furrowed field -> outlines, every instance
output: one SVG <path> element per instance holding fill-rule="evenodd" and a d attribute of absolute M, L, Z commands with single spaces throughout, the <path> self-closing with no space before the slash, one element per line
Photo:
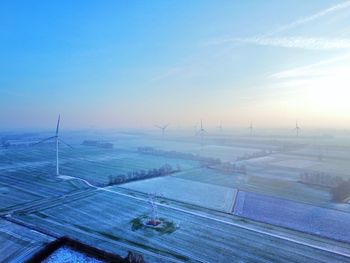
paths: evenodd
<path fill-rule="evenodd" d="M 149 212 L 148 199 L 142 200 L 128 197 L 117 192 L 97 191 L 93 195 L 77 200 L 54 206 L 44 207 L 37 207 L 19 212 L 18 218 L 39 226 L 84 240 L 86 235 L 90 235 L 100 241 L 93 243 L 105 249 L 114 249 L 118 250 L 118 246 L 123 247 L 130 245 L 135 247 L 146 254 L 146 258 L 153 259 L 149 262 L 169 262 L 173 261 L 202 262 L 232 262 L 232 260 L 240 260 L 246 262 L 350 262 L 347 258 L 279 239 L 240 228 L 225 222 L 221 222 L 200 216 L 166 207 L 159 207 L 159 216 L 173 221 L 178 227 L 173 233 L 163 234 L 150 229 L 142 230 L 132 230 L 131 220 Z M 106 238 L 110 242 L 103 242 Z M 164 257 L 157 257 L 154 253 Z"/>

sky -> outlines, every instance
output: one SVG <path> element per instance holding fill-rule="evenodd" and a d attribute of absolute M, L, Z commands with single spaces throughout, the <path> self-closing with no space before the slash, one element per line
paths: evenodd
<path fill-rule="evenodd" d="M 169 123 L 174 127 L 192 127 L 202 119 L 205 126 L 213 126 L 248 127 L 252 120 L 255 127 L 269 128 L 294 126 L 297 120 L 302 127 L 339 128 L 350 128 L 350 1 L 316 0 L 261 0 L 239 1 L 186 0 L 112 1 L 97 0 L 71 1 L 5 0 L 0 2 L 0 129 L 35 128 L 54 128 L 58 113 L 62 115 L 62 124 L 66 129 L 90 128 L 147 128 L 156 124 Z"/>

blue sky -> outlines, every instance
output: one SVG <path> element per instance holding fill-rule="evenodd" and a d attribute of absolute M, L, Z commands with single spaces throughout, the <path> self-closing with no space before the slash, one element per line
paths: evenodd
<path fill-rule="evenodd" d="M 221 120 L 225 126 L 247 126 L 251 120 L 259 127 L 287 127 L 297 120 L 307 127 L 319 127 L 336 126 L 342 128 L 350 126 L 350 107 L 348 101 L 350 85 L 347 69 L 350 73 L 350 1 L 311 0 L 225 1 L 154 1 L 1 1 L 0 12 L 0 128 L 32 128 L 51 127 L 60 112 L 66 128 L 81 128 L 93 126 L 102 128 L 121 127 L 148 127 L 156 123 L 169 122 L 176 126 L 191 126 L 202 118 L 207 125 L 217 125 Z"/>

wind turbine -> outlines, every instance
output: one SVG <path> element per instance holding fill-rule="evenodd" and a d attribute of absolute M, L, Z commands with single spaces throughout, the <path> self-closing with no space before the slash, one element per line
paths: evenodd
<path fill-rule="evenodd" d="M 200 129 L 198 130 L 196 135 L 198 135 L 198 133 L 201 137 L 201 146 L 203 143 L 203 137 L 205 132 L 206 134 L 206 130 L 203 128 L 203 124 L 201 119 L 200 125 Z"/>
<path fill-rule="evenodd" d="M 252 136 L 253 129 L 253 125 L 251 120 L 250 125 L 249 127 L 248 127 L 250 131 L 250 136 Z"/>
<path fill-rule="evenodd" d="M 296 124 L 295 128 L 296 132 L 296 136 L 299 137 L 299 132 L 301 128 L 299 126 L 297 121 L 296 120 Z"/>
<path fill-rule="evenodd" d="M 164 136 L 166 128 L 170 125 L 168 124 L 162 126 L 158 125 L 156 125 L 154 126 L 158 128 L 161 129 L 162 133 L 162 136 Z"/>
<path fill-rule="evenodd" d="M 73 148 L 73 147 L 63 141 L 59 138 L 59 130 L 60 120 L 60 116 L 59 114 L 56 129 L 55 136 L 50 137 L 42 140 L 35 144 L 34 145 L 40 144 L 46 141 L 54 140 L 56 144 L 56 175 L 59 176 L 59 143 L 62 143 L 71 148 Z"/>
<path fill-rule="evenodd" d="M 221 133 L 222 131 L 223 133 L 223 128 L 222 123 L 220 120 L 220 125 L 218 127 Z"/>

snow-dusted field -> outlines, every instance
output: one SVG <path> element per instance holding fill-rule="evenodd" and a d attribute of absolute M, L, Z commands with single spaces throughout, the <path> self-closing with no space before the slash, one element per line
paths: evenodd
<path fill-rule="evenodd" d="M 172 158 L 140 154 L 135 150 L 140 146 L 149 146 L 159 149 L 193 153 L 233 161 L 239 156 L 256 152 L 262 149 L 251 145 L 245 147 L 245 141 L 233 146 L 216 145 L 208 142 L 201 148 L 195 137 L 192 141 L 169 141 L 153 138 L 149 140 L 134 136 L 115 140 L 115 149 L 105 149 L 81 146 L 81 139 L 71 150 L 62 146 L 60 150 L 61 175 L 81 177 L 93 183 L 107 183 L 110 175 L 117 175 L 133 171 L 157 168 L 167 163 L 175 167 L 179 164 L 183 171 L 169 176 L 149 179 L 126 184 L 121 187 L 114 186 L 104 189 L 109 191 L 88 189 L 86 184 L 77 180 L 64 180 L 55 176 L 55 154 L 54 145 L 35 147 L 0 150 L 0 212 L 4 214 L 11 210 L 12 216 L 48 230 L 73 237 L 90 244 L 124 256 L 129 249 L 137 247 L 149 262 L 184 262 L 318 262 L 347 262 L 344 258 L 333 254 L 250 231 L 219 221 L 212 220 L 210 216 L 221 214 L 230 220 L 238 220 L 229 214 L 235 201 L 236 190 L 255 192 L 242 198 L 241 193 L 236 212 L 240 216 L 331 237 L 341 238 L 340 234 L 346 235 L 350 230 L 341 220 L 350 221 L 349 214 L 341 214 L 340 210 L 349 211 L 348 205 L 336 205 L 332 203 L 330 194 L 326 189 L 304 185 L 297 182 L 299 173 L 304 170 L 326 170 L 347 173 L 350 169 L 349 161 L 325 158 L 321 161 L 317 161 L 317 156 L 300 151 L 285 152 L 239 162 L 247 166 L 247 174 L 227 173 L 207 168 L 200 168 L 198 162 Z M 129 221 L 150 212 L 148 200 L 133 199 L 133 196 L 145 196 L 137 192 L 161 194 L 164 204 L 175 204 L 191 211 L 198 211 L 209 214 L 208 218 L 163 206 L 159 208 L 159 216 L 174 221 L 178 229 L 170 234 L 158 234 L 149 229 L 133 231 Z M 20 246 L 26 247 L 27 243 L 8 236 L 7 226 L 0 230 L 0 241 L 10 238 L 5 243 L 5 248 L 14 245 L 18 252 Z M 307 204 L 321 205 L 335 210 L 325 210 Z M 132 194 L 129 196 L 121 195 L 110 191 L 116 191 Z M 289 200 L 294 200 L 305 203 L 296 203 Z M 5 258 L 0 254 L 0 262 Z M 263 146 L 269 146 L 267 140 Z"/>
<path fill-rule="evenodd" d="M 349 149 L 336 149 L 338 148 L 331 145 L 324 145 L 326 146 L 311 147 L 307 147 L 293 151 L 292 153 L 307 156 L 313 156 L 317 157 L 321 155 L 322 156 L 328 158 L 330 157 L 336 159 L 341 159 L 350 160 L 350 154 Z"/>
<path fill-rule="evenodd" d="M 223 173 L 210 169 L 202 168 L 200 169 L 194 169 L 173 175 L 171 176 L 187 180 L 225 187 L 233 189 L 237 189 L 269 195 L 318 205 L 329 206 L 331 198 L 330 193 L 320 188 L 313 188 L 297 182 L 297 179 L 300 173 L 291 171 L 291 173 L 280 168 L 262 169 L 256 171 L 248 172 L 248 175 L 240 174 L 231 174 Z"/>
<path fill-rule="evenodd" d="M 77 251 L 75 251 L 68 247 L 62 247 L 57 250 L 45 260 L 44 259 L 43 263 L 66 263 L 70 262 L 81 263 L 103 263 L 103 261 L 90 257 Z"/>
<path fill-rule="evenodd" d="M 121 174 L 126 174 L 129 172 L 159 168 L 166 164 L 170 164 L 175 169 L 179 165 L 183 171 L 198 166 L 198 163 L 194 161 L 189 161 L 163 157 L 160 156 L 144 155 L 137 153 L 125 153 L 111 152 L 110 156 L 104 155 L 102 159 L 100 157 L 95 161 L 91 155 L 88 160 L 83 159 L 71 160 L 62 167 L 62 174 L 66 175 L 77 176 L 81 178 L 95 182 L 104 183 L 108 183 L 109 176 L 117 176 Z"/>
<path fill-rule="evenodd" d="M 14 223 L 1 219 L 0 220 L 0 262 L 9 262 L 13 263 L 22 262 L 26 262 L 30 257 L 32 255 L 46 246 L 50 242 L 54 240 L 53 238 Z"/>
<path fill-rule="evenodd" d="M 6 171 L 1 172 L 0 179 L 0 213 L 4 212 L 14 206 L 27 203 L 30 203 L 37 200 L 41 200 L 45 198 L 56 197 L 65 194 L 78 191 L 86 188 L 86 185 L 78 181 L 63 181 L 52 174 L 44 171 L 35 171 L 28 169 L 28 171 L 23 170 L 14 172 Z"/>
<path fill-rule="evenodd" d="M 236 161 L 237 157 L 243 156 L 247 154 L 251 154 L 259 151 L 259 149 L 248 148 L 240 147 L 223 146 L 211 145 L 204 145 L 202 149 L 198 152 L 197 153 L 201 155 L 215 158 L 219 158 L 223 161 Z"/>
<path fill-rule="evenodd" d="M 312 169 L 310 170 L 321 171 L 334 175 L 340 175 L 347 179 L 350 179 L 350 172 L 349 174 L 350 168 L 350 160 L 338 160 L 328 159 L 321 162 L 317 165 L 312 167 Z"/>
<path fill-rule="evenodd" d="M 240 191 L 238 194 L 234 214 L 270 224 L 277 225 L 297 230 L 347 242 L 350 242 L 350 225 L 347 223 L 350 222 L 350 213 L 337 210 L 324 208 L 273 197 L 252 193 Z"/>
<path fill-rule="evenodd" d="M 155 156 L 117 149 L 101 149 L 94 147 L 89 147 L 78 145 L 72 149 L 62 148 L 60 151 L 60 174 L 66 175 L 75 176 L 98 183 L 108 183 L 109 176 L 116 176 L 130 172 L 158 168 L 166 164 L 170 164 L 175 170 L 179 165 L 183 171 L 189 169 L 199 166 L 198 162 L 159 156 Z M 12 149 L 6 150 L 5 158 L 0 158 L 0 171 L 7 172 L 16 172 L 20 176 L 29 172 L 38 173 L 46 173 L 49 177 L 55 173 L 56 158 L 54 148 L 48 145 L 43 147 L 38 147 L 19 149 Z"/>
<path fill-rule="evenodd" d="M 262 157 L 259 157 L 255 158 L 242 161 L 238 162 L 240 163 L 244 163 L 245 165 L 254 164 L 266 164 L 270 163 L 275 160 L 275 157 L 271 156 L 266 156 Z"/>
<path fill-rule="evenodd" d="M 237 189 L 195 181 L 182 179 L 176 177 L 168 176 L 166 177 L 162 177 L 128 183 L 120 186 L 121 187 L 149 194 L 156 193 L 167 198 L 204 207 L 229 213 L 232 211 Z"/>
<path fill-rule="evenodd" d="M 95 194 L 75 201 L 67 202 L 63 205 L 59 204 L 42 209 L 38 208 L 30 213 L 23 214 L 16 217 L 33 224 L 62 234 L 109 251 L 113 251 L 125 257 L 125 249 L 137 248 L 137 252 L 141 251 L 147 262 L 225 262 L 229 263 L 236 262 L 252 262 L 256 263 L 279 262 L 293 263 L 300 262 L 306 262 L 310 263 L 323 262 L 342 263 L 347 262 L 347 258 L 331 253 L 308 247 L 288 241 L 241 228 L 233 225 L 180 211 L 167 207 L 158 207 L 159 216 L 174 222 L 178 227 L 175 232 L 168 234 L 158 233 L 151 229 L 132 230 L 131 220 L 151 211 L 148 202 L 109 192 L 97 191 Z"/>
<path fill-rule="evenodd" d="M 285 160 L 271 163 L 272 165 L 289 168 L 294 168 L 305 169 L 309 168 L 314 167 L 320 164 L 320 162 L 308 160 L 298 159 L 287 159 L 289 160 Z"/>

